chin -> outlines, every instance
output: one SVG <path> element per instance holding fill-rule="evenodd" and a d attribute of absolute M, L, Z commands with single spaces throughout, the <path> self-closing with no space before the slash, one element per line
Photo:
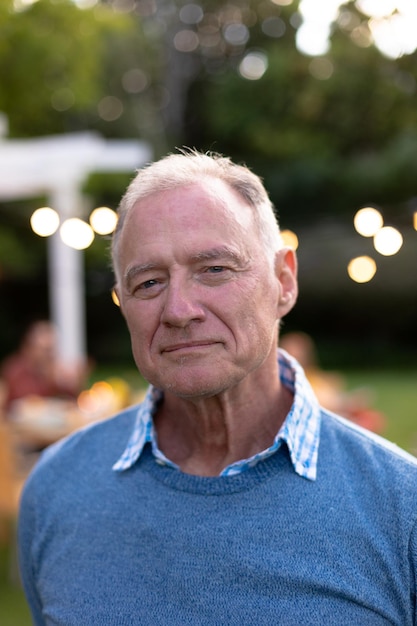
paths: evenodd
<path fill-rule="evenodd" d="M 168 379 L 159 378 L 155 386 L 180 398 L 189 399 L 207 398 L 215 396 L 230 388 L 234 383 L 227 380 L 225 376 L 212 378 L 214 377 L 197 375 L 190 373 L 183 372 L 181 376 L 175 377 Z"/>
<path fill-rule="evenodd" d="M 224 386 L 205 384 L 191 384 L 188 382 L 183 384 L 174 382 L 173 383 L 165 384 L 162 388 L 167 392 L 184 399 L 190 399 L 207 398 L 215 396 L 224 390 Z"/>

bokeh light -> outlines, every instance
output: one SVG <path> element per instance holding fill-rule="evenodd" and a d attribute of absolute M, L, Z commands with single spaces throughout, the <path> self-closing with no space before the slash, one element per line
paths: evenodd
<path fill-rule="evenodd" d="M 284 21 L 279 17 L 275 16 L 271 16 L 262 21 L 261 27 L 264 34 L 270 37 L 275 38 L 279 38 L 285 35 L 286 30 L 286 26 Z"/>
<path fill-rule="evenodd" d="M 55 233 L 59 226 L 60 220 L 58 213 L 53 209 L 49 207 L 41 207 L 34 211 L 30 219 L 30 224 L 33 231 L 36 234 L 43 237 L 48 237 Z"/>
<path fill-rule="evenodd" d="M 126 92 L 134 94 L 143 92 L 147 87 L 149 82 L 146 73 L 142 69 L 138 68 L 131 68 L 124 73 L 122 77 L 122 85 Z"/>
<path fill-rule="evenodd" d="M 113 96 L 106 96 L 101 99 L 97 106 L 99 116 L 105 121 L 109 122 L 117 120 L 122 114 L 124 109 L 123 103 L 120 99 Z"/>
<path fill-rule="evenodd" d="M 197 49 L 200 43 L 199 38 L 197 33 L 192 30 L 188 29 L 184 29 L 176 33 L 173 42 L 176 49 L 181 52 L 191 52 Z"/>
<path fill-rule="evenodd" d="M 285 229 L 280 232 L 283 241 L 285 245 L 290 247 L 295 250 L 297 250 L 299 243 L 299 241 L 297 235 L 292 231 L 288 229 Z"/>
<path fill-rule="evenodd" d="M 90 224 L 93 229 L 96 233 L 101 235 L 105 235 L 109 234 L 113 232 L 116 226 L 117 222 L 117 215 L 115 211 L 110 208 L 106 207 L 99 207 L 93 210 L 89 218 Z"/>
<path fill-rule="evenodd" d="M 268 61 L 267 57 L 264 53 L 260 52 L 249 52 L 242 60 L 239 66 L 239 71 L 242 77 L 251 80 L 259 80 L 263 75 L 266 71 L 268 67 Z"/>
<path fill-rule="evenodd" d="M 384 227 L 377 232 L 374 237 L 374 246 L 377 251 L 381 254 L 385 256 L 389 256 L 393 255 L 397 253 L 401 247 L 403 243 L 403 238 L 400 232 L 396 229 L 392 227 L 388 226 Z"/>
<path fill-rule="evenodd" d="M 90 225 L 78 218 L 69 218 L 62 223 L 60 230 L 60 235 L 63 242 L 70 247 L 78 250 L 82 250 L 88 248 L 94 240 L 94 232 Z"/>
<path fill-rule="evenodd" d="M 181 8 L 179 14 L 180 19 L 183 23 L 188 24 L 197 24 L 203 19 L 204 15 L 203 8 L 202 10 L 201 6 L 195 3 L 188 3 Z"/>
<path fill-rule="evenodd" d="M 248 27 L 244 24 L 239 22 L 234 22 L 226 25 L 223 29 L 223 35 L 225 40 L 231 45 L 236 46 L 240 46 L 244 45 L 249 41 L 250 35 Z"/>
<path fill-rule="evenodd" d="M 334 67 L 332 62 L 328 59 L 323 57 L 316 57 L 312 59 L 309 65 L 309 71 L 311 75 L 315 78 L 319 80 L 325 80 L 329 79 L 332 75 L 334 71 Z"/>
<path fill-rule="evenodd" d="M 415 51 L 417 46 L 416 39 L 416 27 L 415 20 L 409 20 L 407 16 L 395 14 L 388 18 L 378 19 L 371 19 L 369 22 L 369 27 L 376 45 L 385 56 L 389 58 L 396 59 L 406 54 L 411 54 Z"/>
<path fill-rule="evenodd" d="M 90 389 L 83 390 L 79 395 L 77 400 L 79 410 L 90 417 L 110 415 L 113 411 L 116 400 L 115 393 L 111 384 L 105 381 L 99 381 L 94 383 Z"/>
<path fill-rule="evenodd" d="M 377 17 L 384 17 L 392 14 L 396 10 L 397 6 L 397 0 L 356 0 L 356 4 L 360 11 L 370 16 Z"/>
<path fill-rule="evenodd" d="M 375 261 L 371 257 L 367 256 L 360 256 L 352 259 L 349 263 L 347 269 L 349 277 L 355 282 L 360 283 L 365 283 L 370 281 L 374 276 L 376 272 L 377 268 Z"/>
<path fill-rule="evenodd" d="M 372 207 L 366 207 L 361 209 L 355 214 L 354 221 L 354 227 L 359 234 L 366 237 L 372 237 L 383 227 L 383 218 L 380 212 L 376 209 Z"/>
<path fill-rule="evenodd" d="M 116 306 L 120 307 L 120 302 L 115 290 L 113 288 L 111 292 L 111 297 L 113 302 Z"/>
<path fill-rule="evenodd" d="M 356 0 L 355 4 L 357 9 L 369 19 L 351 30 L 351 36 L 355 43 L 364 47 L 374 43 L 381 53 L 389 58 L 396 59 L 406 54 L 412 54 L 417 48 L 416 28 L 417 16 L 417 2 L 413 0 Z M 299 12 L 302 18 L 302 26 L 297 30 L 296 41 L 298 49 L 305 54 L 313 56 L 319 56 L 325 54 L 329 48 L 329 40 L 332 29 L 332 23 L 344 13 L 346 18 L 350 11 L 341 11 L 341 7 L 347 3 L 342 0 L 314 0 L 301 0 L 299 7 Z"/>
<path fill-rule="evenodd" d="M 299 11 L 303 18 L 303 22 L 296 34 L 296 41 L 297 47 L 302 53 L 312 56 L 321 56 L 328 52 L 330 45 L 329 39 L 331 32 L 331 24 L 337 18 L 341 0 L 326 0 L 320 2 L 320 8 L 318 11 L 318 4 L 316 0 L 301 0 L 299 7 Z"/>

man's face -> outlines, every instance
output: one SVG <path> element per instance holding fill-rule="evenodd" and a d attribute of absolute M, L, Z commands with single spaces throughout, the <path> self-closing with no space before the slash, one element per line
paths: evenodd
<path fill-rule="evenodd" d="M 180 397 L 209 397 L 231 388 L 252 376 L 276 350 L 277 318 L 291 308 L 296 295 L 289 304 L 288 292 L 295 291 L 295 267 L 289 267 L 283 250 L 278 272 L 272 267 L 261 244 L 251 209 L 239 195 L 221 180 L 211 179 L 155 194 L 138 202 L 126 219 L 119 244 L 119 268 L 121 283 L 118 287 L 118 296 L 131 336 L 133 354 L 139 370 L 149 382 Z"/>

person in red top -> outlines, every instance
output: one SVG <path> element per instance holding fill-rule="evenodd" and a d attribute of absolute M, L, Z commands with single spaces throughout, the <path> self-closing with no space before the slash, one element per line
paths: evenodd
<path fill-rule="evenodd" d="M 31 396 L 40 397 L 75 398 L 81 390 L 85 377 L 85 368 L 76 367 L 70 368 L 60 362 L 57 355 L 56 344 L 56 331 L 54 325 L 48 321 L 36 321 L 28 328 L 17 351 L 5 359 L 2 366 L 0 375 L 4 388 L 4 409 L 6 414 L 14 401 Z"/>

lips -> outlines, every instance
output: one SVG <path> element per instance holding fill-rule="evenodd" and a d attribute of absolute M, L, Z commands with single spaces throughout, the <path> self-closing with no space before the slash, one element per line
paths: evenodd
<path fill-rule="evenodd" d="M 168 345 L 162 348 L 161 352 L 169 353 L 184 350 L 191 350 L 211 346 L 219 342 L 208 340 L 180 343 L 176 344 Z"/>

